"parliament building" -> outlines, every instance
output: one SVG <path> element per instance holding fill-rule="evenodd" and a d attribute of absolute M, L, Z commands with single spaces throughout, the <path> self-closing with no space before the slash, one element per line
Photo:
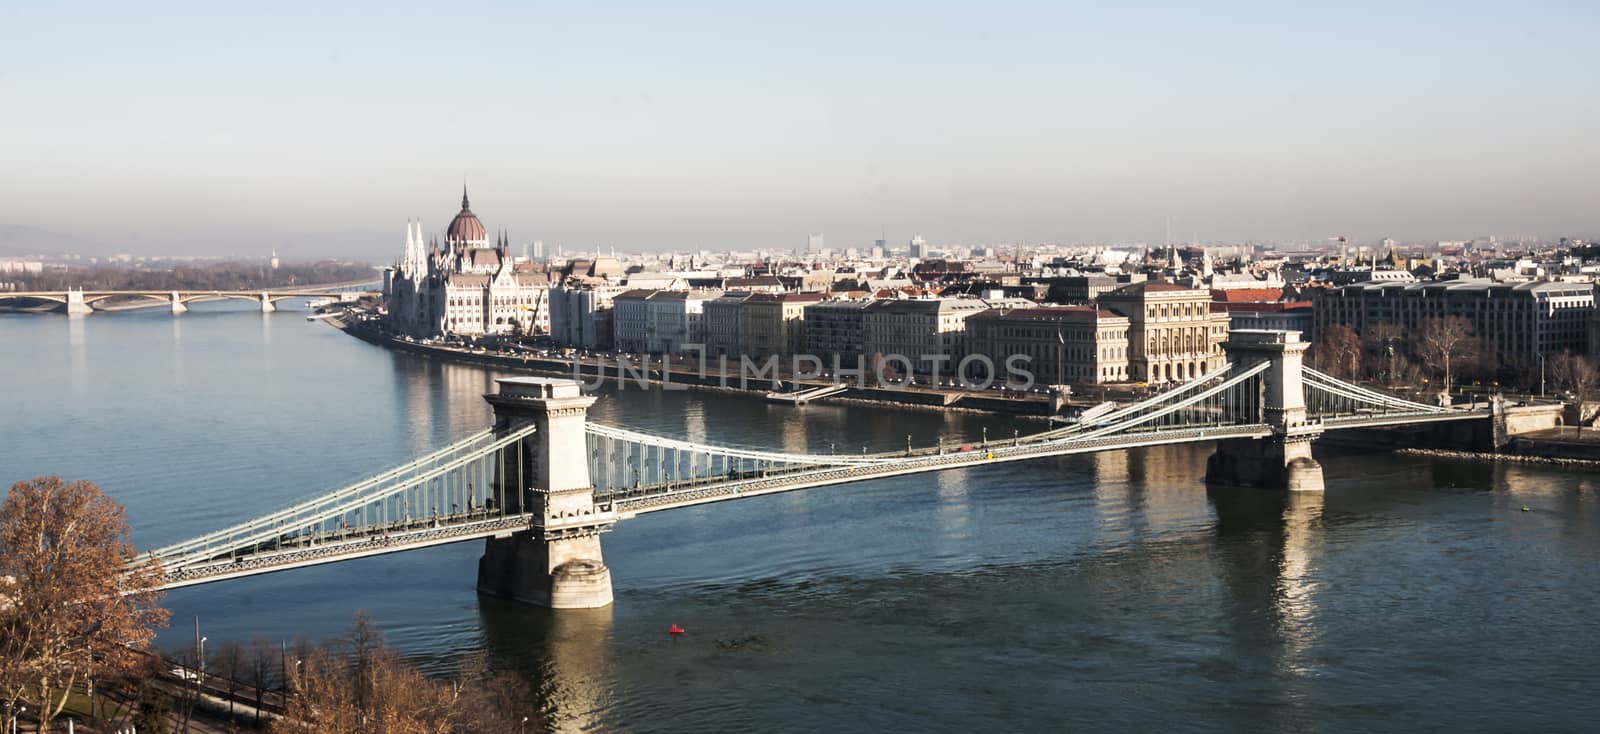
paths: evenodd
<path fill-rule="evenodd" d="M 481 220 L 471 211 L 465 187 L 459 213 L 450 221 L 442 246 L 436 239 L 426 242 L 420 222 L 408 222 L 404 254 L 398 263 L 385 274 L 387 321 L 396 331 L 418 337 L 433 337 L 446 335 L 531 334 L 548 333 L 548 277 L 531 263 L 516 263 L 509 252 L 509 238 L 501 233 L 492 244 Z"/>

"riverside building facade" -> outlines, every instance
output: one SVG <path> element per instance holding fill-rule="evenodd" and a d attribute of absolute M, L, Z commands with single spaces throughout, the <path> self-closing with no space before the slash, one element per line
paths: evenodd
<path fill-rule="evenodd" d="M 1429 318 L 1459 316 L 1472 324 L 1473 332 L 1504 363 L 1536 364 L 1540 357 L 1564 352 L 1585 353 L 1588 347 L 1588 326 L 1596 311 L 1593 283 L 1542 281 L 1501 283 L 1482 278 L 1423 282 L 1362 282 L 1329 289 L 1314 298 L 1316 327 L 1319 333 L 1335 324 L 1348 325 L 1359 335 L 1379 322 L 1393 323 L 1415 332 L 1425 328 Z"/>
<path fill-rule="evenodd" d="M 1129 285 L 1099 296 L 1099 306 L 1129 319 L 1128 350 L 1130 379 L 1151 384 L 1161 384 L 1191 380 L 1220 367 L 1227 362 L 1221 346 L 1227 338 L 1229 319 L 1227 313 L 1214 313 L 1210 306 L 1211 295 L 1208 290 L 1185 287 L 1168 283 L 1145 282 Z"/>

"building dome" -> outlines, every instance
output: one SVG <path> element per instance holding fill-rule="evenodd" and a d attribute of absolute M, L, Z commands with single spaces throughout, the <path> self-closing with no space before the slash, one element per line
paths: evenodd
<path fill-rule="evenodd" d="M 464 185 L 461 211 L 451 220 L 446 233 L 446 239 L 450 242 L 487 242 L 487 234 L 486 229 L 476 215 L 471 212 L 465 186 Z"/>

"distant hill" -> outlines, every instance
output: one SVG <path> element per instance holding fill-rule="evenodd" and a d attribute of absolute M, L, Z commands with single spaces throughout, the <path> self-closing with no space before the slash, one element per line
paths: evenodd
<path fill-rule="evenodd" d="M 0 223 L 0 257 L 77 254 L 87 257 L 102 257 L 125 253 L 137 256 L 161 255 L 264 256 L 273 251 L 285 259 L 308 260 L 329 257 L 385 261 L 398 257 L 403 247 L 403 237 L 395 233 L 372 230 L 349 230 L 326 232 L 284 232 L 249 229 L 241 229 L 214 235 L 196 234 L 177 239 L 154 241 L 145 237 L 133 237 L 131 241 L 111 243 L 29 226 Z"/>

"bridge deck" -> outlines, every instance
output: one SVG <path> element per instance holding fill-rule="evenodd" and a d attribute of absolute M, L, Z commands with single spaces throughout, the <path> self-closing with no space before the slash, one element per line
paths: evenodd
<path fill-rule="evenodd" d="M 1245 425 L 1151 432 L 1066 442 L 1001 444 L 995 443 L 970 451 L 908 456 L 903 463 L 807 470 L 762 477 L 747 477 L 699 484 L 653 485 L 636 488 L 596 491 L 597 500 L 611 501 L 623 517 L 720 501 L 873 479 L 1102 451 L 1215 440 L 1225 438 L 1263 437 L 1271 434 L 1267 426 Z"/>
<path fill-rule="evenodd" d="M 366 526 L 328 535 L 299 537 L 285 540 L 273 548 L 188 566 L 168 573 L 161 589 L 171 589 L 254 575 L 435 546 L 512 533 L 531 528 L 535 518 L 533 514 L 499 515 L 476 514 L 442 518 L 438 522 L 420 520 L 381 526 Z"/>

